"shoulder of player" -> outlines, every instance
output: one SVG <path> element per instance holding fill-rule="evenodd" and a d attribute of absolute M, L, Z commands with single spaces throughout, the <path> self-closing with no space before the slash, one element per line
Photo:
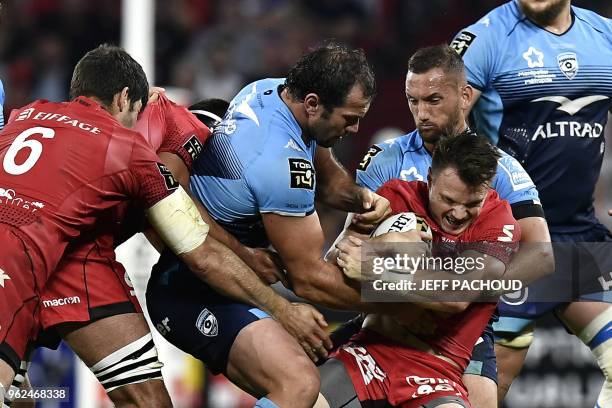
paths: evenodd
<path fill-rule="evenodd" d="M 494 190 L 490 190 L 482 210 L 475 222 L 471 225 L 469 230 L 472 238 L 486 231 L 490 231 L 502 233 L 506 231 L 517 231 L 509 235 L 518 240 L 519 236 L 520 226 L 517 221 L 513 218 L 510 206 L 506 200 L 501 200 L 498 195 Z M 490 235 L 487 240 L 491 238 Z"/>
<path fill-rule="evenodd" d="M 515 170 L 519 170 L 519 169 L 524 171 L 523 167 L 517 159 L 507 153 L 503 149 L 497 148 L 498 153 L 500 154 L 500 158 L 498 160 L 498 173 L 501 167 L 502 170 L 510 171 L 511 169 Z"/>
<path fill-rule="evenodd" d="M 390 139 L 372 145 L 372 147 L 376 146 L 380 151 L 379 153 L 380 157 L 397 156 L 402 156 L 403 154 L 416 148 L 422 147 L 422 140 L 417 130 L 416 130 L 409 133 Z"/>
<path fill-rule="evenodd" d="M 118 142 L 125 145 L 126 147 L 130 146 L 133 148 L 137 146 L 141 147 L 147 151 L 155 152 L 154 151 L 147 139 L 139 132 L 133 129 L 126 128 L 117 123 L 113 125 L 108 134 L 108 136 L 112 141 L 116 143 Z"/>
<path fill-rule="evenodd" d="M 479 220 L 484 221 L 487 219 L 491 218 L 495 219 L 501 217 L 505 214 L 512 218 L 512 213 L 510 205 L 507 200 L 501 199 L 498 193 L 494 189 L 490 189 L 485 200 L 485 203 L 481 212 L 479 216 Z M 500 222 L 504 220 L 500 220 Z"/>
<path fill-rule="evenodd" d="M 471 34 L 470 42 L 477 39 L 481 41 L 484 40 L 499 42 L 501 36 L 508 36 L 516 26 L 522 19 L 522 15 L 517 5 L 513 0 L 492 10 L 473 24 L 460 31 L 459 35 L 465 32 L 469 37 Z"/>
<path fill-rule="evenodd" d="M 407 181 L 399 179 L 391 179 L 383 184 L 377 191 L 377 193 L 388 191 L 392 191 L 401 195 L 418 197 L 419 195 L 423 195 L 427 190 L 427 184 L 423 182 L 419 181 Z"/>
<path fill-rule="evenodd" d="M 433 222 L 428 218 L 426 207 L 428 202 L 428 193 L 427 184 L 420 181 L 406 181 L 398 179 L 392 179 L 383 184 L 376 192 L 390 201 L 392 212 L 395 213 L 410 211 L 425 217 L 429 223 Z"/>
<path fill-rule="evenodd" d="M 263 140 L 259 143 L 252 145 L 245 155 L 241 156 L 246 172 L 245 174 L 256 177 L 261 177 L 262 173 L 272 177 L 278 177 L 285 173 L 288 175 L 291 170 L 298 167 L 309 167 L 314 170 L 314 163 L 312 155 L 308 146 L 303 144 L 300 138 L 295 136 L 292 132 L 285 131 L 283 132 L 265 132 L 263 135 Z"/>
<path fill-rule="evenodd" d="M 592 27 L 594 29 L 608 36 L 608 37 L 612 42 L 612 19 L 610 19 L 600 15 L 593 11 L 575 6 L 570 6 L 572 7 L 572 11 L 577 19 Z"/>

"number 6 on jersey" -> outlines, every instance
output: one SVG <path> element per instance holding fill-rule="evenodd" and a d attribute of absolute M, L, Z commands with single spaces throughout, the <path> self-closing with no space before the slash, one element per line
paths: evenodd
<path fill-rule="evenodd" d="M 37 140 L 25 140 L 30 136 L 36 134 L 41 134 L 43 138 L 52 138 L 55 136 L 55 132 L 52 128 L 38 127 L 34 127 L 24 131 L 17 136 L 7 151 L 3 161 L 4 170 L 8 173 L 14 175 L 20 175 L 25 173 L 31 169 L 36 163 L 42 153 L 42 144 Z M 30 148 L 30 154 L 22 164 L 17 164 L 15 161 L 17 154 L 24 148 Z"/>

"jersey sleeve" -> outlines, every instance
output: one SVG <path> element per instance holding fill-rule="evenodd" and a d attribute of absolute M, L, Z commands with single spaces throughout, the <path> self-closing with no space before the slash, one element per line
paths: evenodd
<path fill-rule="evenodd" d="M 540 201 L 537 189 L 531 178 L 520 163 L 516 159 L 509 155 L 500 151 L 502 155 L 498 162 L 497 173 L 493 181 L 492 186 L 496 191 L 501 199 L 506 200 L 513 206 L 516 204 L 529 204 L 540 205 Z"/>
<path fill-rule="evenodd" d="M 176 104 L 168 99 L 164 96 L 159 96 L 162 98 L 165 120 L 165 127 L 163 130 L 163 140 L 161 145 L 157 152 L 167 152 L 175 154 L 181 158 L 190 172 L 194 162 L 202 151 L 204 144 L 209 137 L 211 133 L 209 128 L 201 122 L 184 107 Z"/>
<path fill-rule="evenodd" d="M 140 115 L 134 129 L 141 134 L 153 149 L 156 152 L 162 144 L 164 136 L 164 130 L 166 127 L 163 102 L 160 94 L 160 99 L 147 105 Z"/>
<path fill-rule="evenodd" d="M 245 172 L 245 180 L 255 199 L 260 213 L 273 213 L 290 216 L 305 216 L 314 212 L 314 206 L 316 182 L 316 177 L 313 162 L 305 155 L 300 155 L 297 151 L 295 155 L 279 155 L 272 157 L 265 155 L 260 156 Z"/>
<path fill-rule="evenodd" d="M 144 139 L 136 137 L 134 137 L 134 142 L 133 149 L 128 168 L 132 176 L 133 183 L 128 188 L 128 194 L 133 198 L 139 201 L 145 209 L 149 209 L 158 202 L 171 194 L 178 188 L 179 184 L 170 171 L 161 161 Z"/>
<path fill-rule="evenodd" d="M 394 154 L 396 147 L 383 144 L 375 144 L 370 147 L 357 167 L 356 176 L 356 183 L 373 191 L 377 190 L 389 180 L 399 177 L 398 163 L 401 162 L 401 155 Z"/>
<path fill-rule="evenodd" d="M 462 56 L 465 66 L 468 83 L 481 91 L 485 89 L 489 83 L 492 76 L 494 63 L 494 50 L 500 45 L 495 41 L 496 37 L 501 39 L 502 33 L 495 29 L 500 25 L 491 19 L 495 18 L 489 14 L 476 23 L 464 29 L 457 34 L 451 43 L 450 46 Z"/>

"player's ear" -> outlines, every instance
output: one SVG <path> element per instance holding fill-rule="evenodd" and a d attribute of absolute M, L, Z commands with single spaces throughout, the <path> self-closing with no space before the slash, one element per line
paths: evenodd
<path fill-rule="evenodd" d="M 118 98 L 117 99 L 117 107 L 120 113 L 121 112 L 129 110 L 130 106 L 130 102 L 128 92 L 129 87 L 124 87 L 119 94 Z"/>
<path fill-rule="evenodd" d="M 461 108 L 465 110 L 469 109 L 470 104 L 473 96 L 474 90 L 472 86 L 468 84 L 464 84 L 461 88 L 460 94 L 461 96 Z"/>
<path fill-rule="evenodd" d="M 304 99 L 304 105 L 308 116 L 314 116 L 321 105 L 319 96 L 315 93 L 308 93 Z"/>

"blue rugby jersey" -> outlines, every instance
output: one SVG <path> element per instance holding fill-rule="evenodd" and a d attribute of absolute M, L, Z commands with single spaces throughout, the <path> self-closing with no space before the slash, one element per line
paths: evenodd
<path fill-rule="evenodd" d="M 375 191 L 387 181 L 396 178 L 408 181 L 418 180 L 427 182 L 427 174 L 432 161 L 430 153 L 426 149 L 417 129 L 410 133 L 372 146 L 358 165 L 356 179 L 358 184 Z M 538 193 L 530 177 L 515 159 L 502 151 L 500 151 L 502 156 L 498 162 L 497 173 L 492 183 L 492 187 L 496 190 L 501 199 L 505 199 L 512 205 L 521 204 L 539 204 Z"/>
<path fill-rule="evenodd" d="M 486 135 L 501 148 L 520 161 L 535 183 L 540 195 L 551 233 L 573 233 L 587 230 L 598 223 L 594 215 L 593 194 L 601 167 L 604 151 L 603 131 L 612 102 L 612 21 L 591 11 L 572 6 L 572 26 L 560 36 L 549 32 L 530 21 L 522 12 L 516 0 L 495 9 L 457 35 L 451 45 L 464 59 L 469 83 L 483 93 L 473 110 L 473 118 L 479 131 Z"/>
<path fill-rule="evenodd" d="M 194 165 L 190 183 L 192 190 L 207 208 L 214 219 L 247 246 L 268 246 L 260 214 L 269 212 L 290 216 L 305 216 L 314 212 L 314 200 L 316 184 L 314 162 L 316 142 L 305 143 L 302 139 L 302 131 L 297 121 L 280 96 L 281 89 L 284 79 L 264 79 L 252 83 L 243 88 L 231 102 L 221 124 L 217 127 Z"/>

